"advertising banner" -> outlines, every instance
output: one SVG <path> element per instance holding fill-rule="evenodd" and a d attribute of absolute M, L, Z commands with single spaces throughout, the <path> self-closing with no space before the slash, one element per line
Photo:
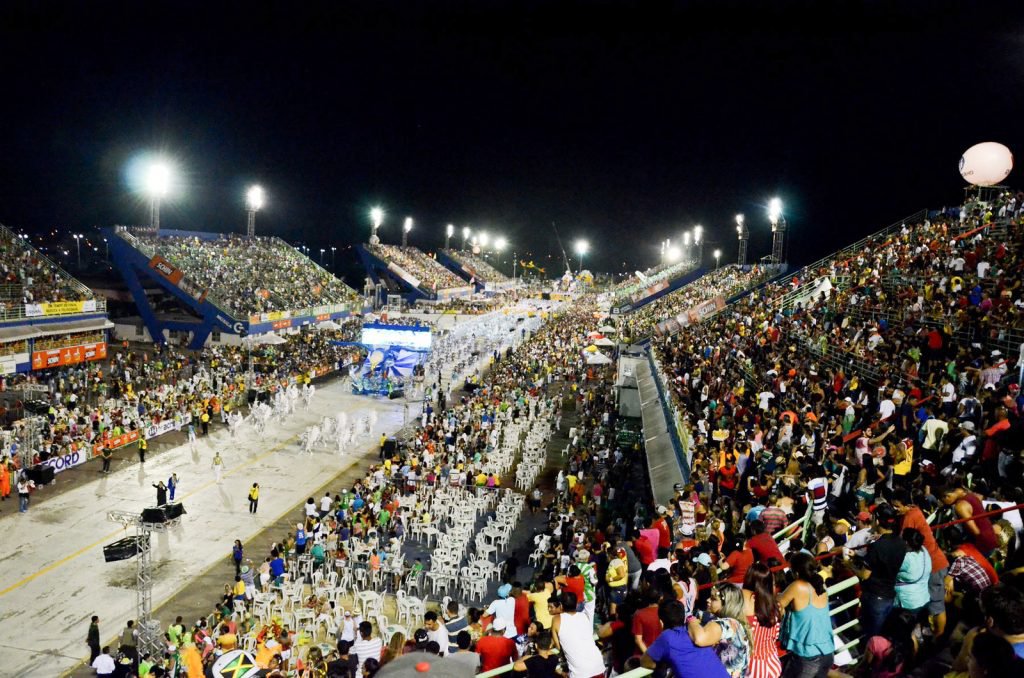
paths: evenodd
<path fill-rule="evenodd" d="M 55 473 L 59 473 L 63 471 L 81 464 L 88 460 L 89 455 L 81 449 L 61 455 L 52 457 L 40 463 L 41 465 L 53 468 Z"/>
<path fill-rule="evenodd" d="M 96 300 L 86 300 L 84 301 L 66 301 L 35 304 L 25 304 L 25 313 L 26 317 L 38 317 L 68 315 L 96 311 Z"/>
<path fill-rule="evenodd" d="M 126 446 L 137 441 L 139 437 L 138 431 L 130 431 L 114 437 L 106 438 L 101 442 L 92 446 L 92 457 L 99 456 L 102 452 L 104 446 L 109 446 L 114 449 Z"/>
<path fill-rule="evenodd" d="M 184 276 L 183 272 L 165 259 L 159 255 L 155 255 L 149 262 L 149 266 L 164 277 L 173 284 L 177 285 Z"/>
<path fill-rule="evenodd" d="M 405 271 L 403 268 L 392 262 L 388 262 L 388 269 L 394 273 L 403 280 L 414 287 L 419 288 L 421 284 L 420 280 L 411 274 Z"/>
<path fill-rule="evenodd" d="M 14 374 L 18 371 L 18 367 L 26 365 L 30 362 L 30 354 L 26 353 L 16 353 L 0 357 L 0 375 Z"/>
<path fill-rule="evenodd" d="M 36 370 L 77 364 L 84 362 L 106 359 L 107 353 L 107 344 L 103 342 L 32 352 L 32 370 Z"/>
<path fill-rule="evenodd" d="M 678 315 L 659 322 L 655 327 L 655 331 L 658 335 L 673 334 L 686 327 L 703 321 L 725 307 L 725 299 L 721 295 L 691 308 Z"/>
<path fill-rule="evenodd" d="M 186 414 L 180 420 L 170 419 L 164 420 L 158 423 L 153 423 L 146 427 L 145 432 L 146 440 L 151 439 L 172 431 L 188 426 L 192 419 L 191 414 Z"/>

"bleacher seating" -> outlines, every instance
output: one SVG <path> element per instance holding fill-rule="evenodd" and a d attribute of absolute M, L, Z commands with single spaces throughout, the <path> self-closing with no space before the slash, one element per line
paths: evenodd
<path fill-rule="evenodd" d="M 68 301 L 83 301 L 93 299 L 93 295 L 88 288 L 75 280 L 32 246 L 27 241 L 5 227 L 0 226 L 0 308 L 0 314 L 11 315 L 24 304 L 35 304 Z"/>
<path fill-rule="evenodd" d="M 642 272 L 643 277 L 634 274 L 611 288 L 607 292 L 608 297 L 612 300 L 612 304 L 616 305 L 620 301 L 630 299 L 639 292 L 652 286 L 662 281 L 669 281 L 675 279 L 696 267 L 696 262 L 687 260 L 674 263 L 661 264 Z"/>
<path fill-rule="evenodd" d="M 379 243 L 367 245 L 367 249 L 377 257 L 386 262 L 395 264 L 419 280 L 421 289 L 430 290 L 442 290 L 465 286 L 467 283 L 432 258 L 413 246 L 403 246 Z"/>
<path fill-rule="evenodd" d="M 137 241 L 179 267 L 194 285 L 208 290 L 211 296 L 227 306 L 226 311 L 246 315 L 278 311 L 301 309 L 330 304 L 358 302 L 358 295 L 350 288 L 293 247 L 278 238 L 257 237 L 252 239 L 236 235 L 224 235 L 212 240 L 162 234 L 136 233 Z"/>
<path fill-rule="evenodd" d="M 484 259 L 470 252 L 462 250 L 445 250 L 445 254 L 452 259 L 469 267 L 475 272 L 477 281 L 496 283 L 510 282 L 511 279 L 496 269 Z"/>

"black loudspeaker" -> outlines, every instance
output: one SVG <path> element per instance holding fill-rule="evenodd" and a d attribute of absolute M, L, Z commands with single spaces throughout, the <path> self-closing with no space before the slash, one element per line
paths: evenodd
<path fill-rule="evenodd" d="M 404 397 L 404 389 L 400 388 L 392 390 L 389 394 L 389 399 L 398 399 Z"/>
<path fill-rule="evenodd" d="M 383 448 L 385 454 L 389 456 L 394 454 L 397 450 L 397 440 L 394 438 L 389 438 L 385 440 Z"/>
<path fill-rule="evenodd" d="M 134 536 L 125 538 L 103 547 L 104 558 L 106 562 L 112 562 L 129 559 L 137 555 L 139 546 L 138 542 L 140 538 Z"/>
<path fill-rule="evenodd" d="M 168 520 L 172 520 L 186 514 L 186 512 L 183 506 L 180 502 L 173 502 L 175 503 L 170 503 L 164 506 L 164 512 Z"/>
<path fill-rule="evenodd" d="M 43 465 L 37 465 L 37 466 L 27 469 L 26 473 L 30 480 L 36 483 L 36 485 L 46 485 L 52 483 L 54 479 L 55 471 L 51 466 Z"/>
<path fill-rule="evenodd" d="M 166 522 L 167 519 L 163 507 L 156 507 L 150 508 L 143 509 L 141 516 L 142 521 L 148 523 L 161 523 Z"/>

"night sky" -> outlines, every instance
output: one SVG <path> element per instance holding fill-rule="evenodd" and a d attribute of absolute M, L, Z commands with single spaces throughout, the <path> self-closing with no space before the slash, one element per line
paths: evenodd
<path fill-rule="evenodd" d="M 549 2 L 269 3 L 7 3 L 0 11 L 0 222 L 35 232 L 145 223 L 148 211 L 126 182 L 125 165 L 141 151 L 164 151 L 184 173 L 181 190 L 162 210 L 164 227 L 222 231 L 245 230 L 244 189 L 252 181 L 264 185 L 269 203 L 257 218 L 257 230 L 318 247 L 344 247 L 368 236 L 368 208 L 379 202 L 389 214 L 380 236 L 397 243 L 404 215 L 415 217 L 411 242 L 429 250 L 441 245 L 446 222 L 505 234 L 521 255 L 559 257 L 552 221 L 567 247 L 578 236 L 591 240 L 590 268 L 626 271 L 656 263 L 659 242 L 701 222 L 707 235 L 706 254 L 720 244 L 725 262 L 735 258 L 734 214 L 744 212 L 752 234 L 750 258 L 768 254 L 767 199 L 781 196 L 793 236 L 789 260 L 804 263 L 921 208 L 955 204 L 963 195 L 957 163 L 962 150 L 979 141 L 999 140 L 1024 158 L 1024 25 L 1010 3 L 926 1 L 914 2 Z M 1009 183 L 1024 187 L 1018 168 Z"/>

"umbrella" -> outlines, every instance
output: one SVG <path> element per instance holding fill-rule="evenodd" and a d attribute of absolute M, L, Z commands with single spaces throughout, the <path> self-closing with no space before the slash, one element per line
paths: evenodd
<path fill-rule="evenodd" d="M 590 353 L 596 353 L 598 350 L 597 346 L 593 345 L 592 345 L 585 347 L 584 351 Z"/>
<path fill-rule="evenodd" d="M 317 324 L 317 328 L 325 330 L 337 330 L 342 327 L 330 319 Z"/>
<path fill-rule="evenodd" d="M 609 325 L 604 325 L 599 328 L 599 331 L 605 334 L 612 334 L 616 333 L 616 329 Z"/>
<path fill-rule="evenodd" d="M 287 343 L 287 340 L 272 331 L 261 335 L 256 335 L 251 338 L 251 343 L 259 345 L 278 345 Z"/>
<path fill-rule="evenodd" d="M 585 359 L 586 364 L 591 365 L 609 364 L 613 361 L 611 358 L 603 354 L 596 352 L 587 355 Z"/>
<path fill-rule="evenodd" d="M 608 347 L 615 346 L 615 342 L 612 341 L 606 337 L 602 336 L 601 338 L 596 340 L 594 343 L 597 346 L 604 347 Z"/>

